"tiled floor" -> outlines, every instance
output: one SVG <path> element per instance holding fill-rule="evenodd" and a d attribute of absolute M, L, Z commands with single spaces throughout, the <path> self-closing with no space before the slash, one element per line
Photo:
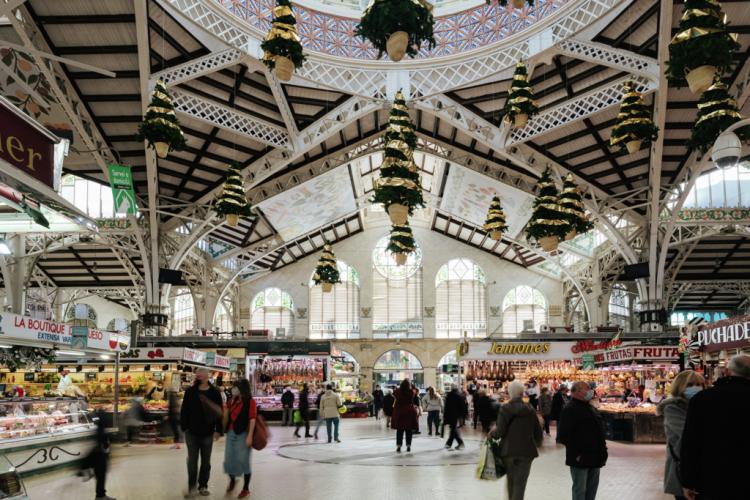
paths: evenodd
<path fill-rule="evenodd" d="M 478 454 L 479 437 L 474 431 L 466 432 L 466 449 L 459 452 L 442 450 L 443 440 L 423 434 L 415 437 L 411 454 L 395 455 L 395 433 L 385 429 L 381 420 L 342 420 L 340 445 L 293 438 L 289 428 L 272 427 L 272 440 L 267 449 L 253 454 L 252 500 L 423 500 L 505 499 L 504 482 L 484 482 L 473 478 Z M 185 450 L 173 450 L 162 444 L 115 449 L 108 480 L 108 493 L 118 499 L 165 500 L 181 498 L 186 485 Z M 669 498 L 660 492 L 665 447 L 658 445 L 633 445 L 609 443 L 610 458 L 602 473 L 598 500 L 665 500 Z M 555 445 L 553 439 L 545 438 L 545 444 L 540 456 L 533 465 L 526 496 L 526 500 L 564 500 L 570 498 L 570 477 L 564 463 L 564 449 Z M 83 483 L 68 470 L 28 479 L 26 484 L 31 500 L 54 498 L 69 500 L 93 498 L 93 481 Z M 222 468 L 224 446 L 222 440 L 214 446 L 210 487 L 213 495 L 205 498 L 223 499 L 226 480 Z M 321 438 L 325 438 L 325 428 L 321 428 Z"/>

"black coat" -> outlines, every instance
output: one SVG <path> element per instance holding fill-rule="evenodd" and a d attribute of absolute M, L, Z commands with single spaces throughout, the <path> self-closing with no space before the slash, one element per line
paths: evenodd
<path fill-rule="evenodd" d="M 200 391 L 196 385 L 186 389 L 181 409 L 180 424 L 183 431 L 188 431 L 197 436 L 210 436 L 215 432 L 221 434 L 223 433 L 223 426 L 222 417 L 215 415 L 208 405 L 204 405 L 201 401 L 200 396 L 202 395 L 219 408 L 223 407 L 222 399 L 219 391 L 212 385 L 205 391 Z"/>
<path fill-rule="evenodd" d="M 551 409 L 550 418 L 552 420 L 559 421 L 561 413 L 566 403 L 566 399 L 562 392 L 558 390 L 553 396 L 552 401 L 552 405 Z"/>
<path fill-rule="evenodd" d="M 467 416 L 466 399 L 456 390 L 452 390 L 447 395 L 445 400 L 444 419 L 445 424 L 452 425 L 456 425 L 459 419 Z"/>
<path fill-rule="evenodd" d="M 281 401 L 282 405 L 286 408 L 291 408 L 293 407 L 294 399 L 294 394 L 290 391 L 286 391 L 282 394 Z"/>
<path fill-rule="evenodd" d="M 304 390 L 299 392 L 298 399 L 298 408 L 300 412 L 304 417 L 308 414 L 309 408 L 309 392 L 306 390 Z"/>
<path fill-rule="evenodd" d="M 477 398 L 474 407 L 474 411 L 478 414 L 478 419 L 482 422 L 490 422 L 496 419 L 497 417 L 492 399 L 489 396 L 485 395 Z"/>
<path fill-rule="evenodd" d="M 383 403 L 383 411 L 386 416 L 390 417 L 392 416 L 395 402 L 395 398 L 392 394 L 388 394 L 384 396 Z"/>
<path fill-rule="evenodd" d="M 747 482 L 747 461 L 740 458 L 750 447 L 750 435 L 742 429 L 750 415 L 750 379 L 732 376 L 719 379 L 712 388 L 700 392 L 690 400 L 681 443 L 680 462 L 682 486 L 699 491 L 701 500 L 746 500 L 750 495 Z"/>
<path fill-rule="evenodd" d="M 377 389 L 372 392 L 374 406 L 375 406 L 379 408 L 382 408 L 384 403 L 384 394 L 382 390 L 378 389 Z"/>
<path fill-rule="evenodd" d="M 603 467 L 606 463 L 608 455 L 605 439 L 605 431 L 604 422 L 599 412 L 587 402 L 576 399 L 571 399 L 570 403 L 563 408 L 560 418 L 557 439 L 566 446 L 566 465 L 584 468 L 596 468 Z"/>

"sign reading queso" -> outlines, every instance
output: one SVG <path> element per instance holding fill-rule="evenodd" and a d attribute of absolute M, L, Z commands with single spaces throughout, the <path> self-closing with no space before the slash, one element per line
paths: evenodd
<path fill-rule="evenodd" d="M 54 146 L 57 141 L 53 139 L 51 133 L 46 133 L 33 125 L 31 119 L 6 101 L 2 100 L 0 104 L 0 158 L 5 161 L 48 186 L 54 189 L 54 173 L 55 169 Z"/>

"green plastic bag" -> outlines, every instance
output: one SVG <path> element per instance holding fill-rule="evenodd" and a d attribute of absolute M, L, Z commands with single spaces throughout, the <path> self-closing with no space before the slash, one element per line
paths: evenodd
<path fill-rule="evenodd" d="M 298 423 L 302 423 L 303 421 L 301 413 L 299 410 L 295 410 L 293 414 L 293 423 L 298 424 Z"/>

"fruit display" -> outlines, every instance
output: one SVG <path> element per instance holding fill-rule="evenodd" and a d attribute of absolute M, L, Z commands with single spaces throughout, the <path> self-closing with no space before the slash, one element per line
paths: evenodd
<path fill-rule="evenodd" d="M 656 415 L 656 405 L 649 403 L 637 404 L 637 401 L 635 406 L 628 403 L 600 403 L 598 408 L 600 412 L 620 414 L 626 413 L 647 414 Z"/>

